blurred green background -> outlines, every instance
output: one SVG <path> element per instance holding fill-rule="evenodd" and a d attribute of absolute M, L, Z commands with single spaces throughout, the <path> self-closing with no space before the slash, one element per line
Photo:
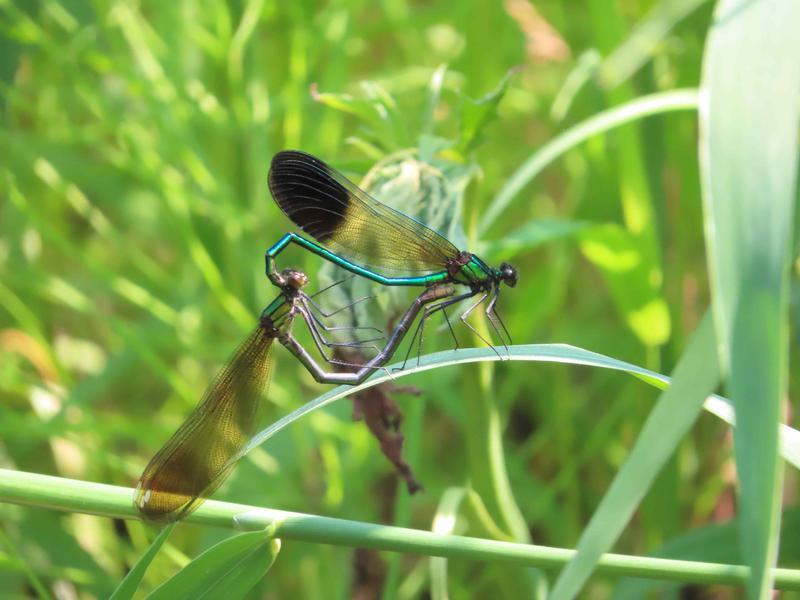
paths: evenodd
<path fill-rule="evenodd" d="M 672 112 L 633 123 L 574 147 L 521 190 L 490 224 L 484 219 L 510 175 L 555 135 L 612 106 L 655 92 L 697 86 L 712 3 L 616 0 L 431 2 L 401 0 L 308 2 L 179 0 L 174 2 L 77 0 L 25 2 L 0 1 L 0 462 L 9 468 L 132 486 L 149 458 L 191 411 L 212 375 L 275 294 L 263 274 L 263 252 L 292 226 L 271 200 L 265 181 L 270 159 L 280 149 L 299 148 L 320 156 L 358 181 L 377 161 L 405 150 L 424 161 L 449 165 L 466 186 L 459 220 L 467 245 L 491 262 L 512 261 L 521 273 L 518 287 L 504 291 L 500 310 L 516 343 L 567 342 L 668 374 L 708 304 L 694 111 Z M 216 497 L 288 510 L 428 529 L 444 490 L 472 482 L 496 522 L 510 537 L 572 548 L 630 447 L 658 391 L 618 373 L 560 365 L 517 363 L 440 369 L 402 380 L 423 390 L 423 397 L 395 396 L 406 413 L 406 457 L 426 491 L 411 498 L 370 434 L 345 401 L 295 424 L 244 460 Z M 59 597 L 105 598 L 146 547 L 153 529 L 137 523 L 0 505 L 0 591 L 11 596 L 35 595 L 35 580 Z M 704 414 L 659 478 L 614 551 L 632 554 L 655 553 L 683 543 L 736 563 L 736 546 L 719 526 L 696 543 L 686 543 L 687 531 L 730 520 L 734 504 L 730 430 Z M 427 597 L 427 560 L 289 542 L 253 597 Z M 518 570 L 450 561 L 451 597 L 515 596 L 527 580 Z M 279 347 L 276 373 L 265 401 L 265 419 L 271 422 L 324 391 Z M 182 525 L 146 575 L 144 589 L 151 589 L 227 532 Z M 504 468 L 486 474 L 483 441 L 500 439 Z M 595 577 L 590 598 L 625 592 L 613 578 Z M 317 274 L 319 260 L 296 252 L 281 260 Z M 450 348 L 447 335 L 430 336 L 429 350 Z M 456 531 L 482 535 L 466 522 Z"/>

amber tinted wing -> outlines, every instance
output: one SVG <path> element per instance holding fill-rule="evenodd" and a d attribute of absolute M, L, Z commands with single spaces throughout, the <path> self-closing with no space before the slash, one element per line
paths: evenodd
<path fill-rule="evenodd" d="M 135 497 L 135 505 L 149 519 L 169 521 L 181 518 L 193 510 L 220 485 L 235 464 L 232 460 L 252 436 L 257 422 L 257 411 L 261 395 L 268 384 L 271 370 L 271 349 L 274 338 L 259 326 L 238 348 L 207 389 L 200 404 L 148 464 L 140 478 Z"/>
<path fill-rule="evenodd" d="M 297 226 L 335 253 L 355 263 L 381 271 L 424 273 L 444 270 L 447 260 L 457 256 L 458 250 L 451 242 L 423 224 L 373 198 L 333 168 L 311 155 L 297 151 L 283 151 L 274 156 L 269 176 L 269 186 L 278 205 Z"/>

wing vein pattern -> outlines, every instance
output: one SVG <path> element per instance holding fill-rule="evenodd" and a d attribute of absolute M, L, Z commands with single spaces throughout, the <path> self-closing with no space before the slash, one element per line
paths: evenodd
<path fill-rule="evenodd" d="M 313 156 L 297 151 L 283 151 L 273 158 L 269 176 L 269 187 L 279 207 L 299 228 L 338 255 L 357 264 L 383 271 L 414 273 L 442 271 L 448 260 L 453 258 L 460 252 L 451 242 L 422 223 L 376 200 L 341 174 Z"/>

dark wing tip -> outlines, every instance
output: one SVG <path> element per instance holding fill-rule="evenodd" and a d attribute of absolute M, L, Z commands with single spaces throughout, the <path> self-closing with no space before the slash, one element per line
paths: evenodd
<path fill-rule="evenodd" d="M 272 169 L 279 167 L 288 162 L 297 162 L 324 165 L 323 161 L 305 152 L 298 150 L 284 150 L 275 154 L 272 160 Z"/>
<path fill-rule="evenodd" d="M 270 190 L 277 204 L 290 219 L 304 231 L 322 242 L 331 235 L 344 220 L 344 214 L 350 199 L 349 191 L 333 176 L 333 170 L 321 160 L 305 152 L 294 150 L 286 150 L 278 153 L 273 157 L 268 180 Z"/>
<path fill-rule="evenodd" d="M 276 195 L 276 186 L 280 195 L 280 187 L 292 174 L 296 174 L 319 165 L 321 162 L 313 156 L 304 152 L 296 150 L 287 150 L 276 153 L 272 159 L 268 179 L 269 186 L 274 195 Z"/>

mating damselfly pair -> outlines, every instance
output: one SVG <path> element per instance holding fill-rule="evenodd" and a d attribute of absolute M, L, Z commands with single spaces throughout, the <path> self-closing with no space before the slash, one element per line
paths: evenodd
<path fill-rule="evenodd" d="M 279 207 L 311 240 L 293 232 L 287 233 L 266 252 L 266 274 L 280 293 L 262 312 L 256 328 L 238 348 L 210 384 L 197 408 L 146 466 L 136 488 L 135 505 L 146 518 L 165 521 L 176 520 L 188 514 L 222 483 L 255 431 L 260 398 L 268 387 L 272 368 L 272 346 L 276 340 L 293 354 L 318 382 L 356 385 L 389 362 L 419 315 L 409 347 L 422 338 L 425 323 L 432 315 L 441 312 L 455 340 L 446 309 L 474 298 L 459 318 L 491 346 L 466 320 L 483 303 L 486 317 L 505 348 L 511 339 L 495 308 L 502 285 L 515 286 L 517 271 L 507 262 L 494 269 L 474 254 L 462 250 L 424 224 L 376 200 L 323 161 L 300 151 L 283 151 L 274 156 L 269 175 L 269 187 Z M 345 343 L 331 340 L 333 331 L 375 329 L 367 326 L 331 327 L 325 321 L 334 314 L 323 310 L 312 296 L 303 291 L 309 280 L 303 272 L 289 268 L 278 271 L 276 257 L 292 243 L 354 274 L 384 286 L 417 286 L 423 288 L 385 338 L 384 345 L 372 358 L 344 373 L 326 369 L 292 333 L 292 325 L 297 318 L 304 322 L 319 356 L 333 368 L 342 364 L 327 353 L 341 346 L 358 347 L 377 340 L 356 338 Z"/>

